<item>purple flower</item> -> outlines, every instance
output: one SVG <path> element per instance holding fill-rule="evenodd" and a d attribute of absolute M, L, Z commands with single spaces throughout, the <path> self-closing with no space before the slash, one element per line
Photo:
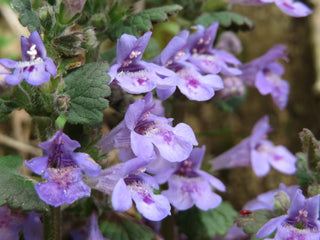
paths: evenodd
<path fill-rule="evenodd" d="M 189 37 L 188 44 L 188 49 L 190 53 L 189 61 L 199 68 L 202 72 L 215 74 L 220 72 L 226 75 L 237 75 L 241 74 L 241 70 L 233 66 L 239 65 L 242 63 L 231 54 L 223 50 L 213 49 L 212 45 L 215 39 L 218 27 L 218 23 L 214 23 L 206 29 L 201 25 L 197 25 L 198 31 L 194 34 Z"/>
<path fill-rule="evenodd" d="M 112 79 L 109 84 L 115 80 L 121 87 L 124 91 L 134 94 L 138 94 L 142 93 L 149 92 L 153 89 L 158 85 L 164 84 L 169 87 L 172 87 L 176 85 L 176 83 L 170 83 L 170 81 L 165 81 L 163 78 L 174 75 L 174 73 L 169 70 L 165 68 L 152 63 L 148 63 L 141 60 L 144 51 L 147 45 L 152 33 L 147 31 L 143 36 L 138 39 L 132 35 L 124 34 L 120 38 L 117 43 L 117 56 L 116 63 L 112 65 L 108 73 Z"/>
<path fill-rule="evenodd" d="M 110 194 L 110 190 L 112 189 L 112 204 L 115 211 L 127 211 L 132 205 L 132 200 L 135 202 L 137 210 L 146 218 L 152 221 L 159 221 L 171 214 L 170 211 L 170 205 L 168 199 L 162 195 L 153 193 L 153 189 L 159 189 L 159 186 L 154 178 L 144 172 L 145 170 L 144 166 L 148 163 L 149 160 L 144 160 L 140 158 L 135 158 L 123 163 L 119 164 L 104 170 L 103 169 L 99 177 L 88 179 L 88 181 L 92 186 L 94 188 L 105 193 Z"/>
<path fill-rule="evenodd" d="M 22 229 L 24 233 L 24 240 L 43 240 L 43 227 L 38 214 L 34 212 L 27 213 L 17 210 L 12 210 L 7 207 L 7 205 L 3 205 L 5 206 L 0 207 L 0 239 L 4 239 L 17 240 L 19 239 L 19 233 Z"/>
<path fill-rule="evenodd" d="M 318 240 L 320 237 L 320 222 L 317 220 L 319 215 L 319 195 L 308 199 L 305 199 L 300 189 L 298 189 L 290 207 L 286 215 L 274 218 L 268 221 L 257 233 L 257 238 L 261 238 L 266 237 L 272 233 L 277 229 L 277 231 L 274 239 L 277 240 Z"/>
<path fill-rule="evenodd" d="M 280 172 L 287 174 L 292 174 L 296 171 L 295 162 L 298 159 L 283 146 L 276 146 L 270 141 L 265 139 L 267 134 L 271 129 L 268 117 L 266 116 L 258 121 L 253 128 L 251 135 L 242 141 L 237 145 L 226 152 L 215 158 L 211 162 L 213 170 L 217 170 L 238 167 L 244 167 L 251 166 L 257 176 L 262 177 L 268 173 L 270 169 L 270 165 Z"/>
<path fill-rule="evenodd" d="M 173 168 L 169 168 L 157 178 L 163 181 L 170 177 L 168 181 L 169 189 L 161 193 L 167 197 L 172 205 L 179 210 L 185 210 L 195 205 L 200 209 L 205 211 L 217 207 L 222 202 L 222 198 L 212 191 L 212 186 L 221 191 L 225 191 L 225 187 L 222 182 L 204 171 L 200 170 L 205 151 L 205 145 L 201 148 L 194 148 L 187 160 L 179 163 L 175 163 Z"/>
<path fill-rule="evenodd" d="M 31 159 L 30 161 L 25 161 L 26 166 L 35 173 L 43 176 L 47 180 L 36 185 L 36 190 L 40 198 L 48 204 L 55 206 L 59 206 L 64 203 L 70 204 L 76 200 L 81 198 L 90 196 L 90 189 L 82 180 L 82 172 L 86 173 L 89 176 L 94 177 L 100 175 L 101 168 L 87 153 L 74 153 L 73 151 L 81 145 L 78 142 L 71 139 L 61 131 L 58 131 L 53 138 L 48 141 L 40 143 L 39 146 L 44 149 L 45 155 L 41 157 Z"/>
<path fill-rule="evenodd" d="M 271 94 L 274 102 L 280 109 L 284 109 L 287 104 L 289 92 L 289 86 L 288 82 L 280 78 L 284 72 L 284 68 L 279 63 L 275 62 L 277 59 L 281 58 L 286 60 L 287 58 L 285 51 L 286 47 L 283 45 L 276 45 L 269 50 L 265 55 L 248 63 L 243 65 L 240 69 L 244 72 L 241 77 L 245 83 L 251 86 L 255 86 L 262 95 Z"/>
<path fill-rule="evenodd" d="M 260 6 L 268 4 L 274 2 L 281 11 L 286 14 L 293 17 L 303 17 L 307 16 L 312 13 L 312 10 L 307 6 L 303 3 L 299 1 L 289 0 L 225 0 L 228 2 L 234 4 L 240 4 L 253 5 Z"/>
<path fill-rule="evenodd" d="M 186 61 L 189 55 L 185 50 L 186 49 L 189 32 L 183 30 L 179 35 L 173 38 L 162 52 L 154 61 L 159 65 L 164 66 L 168 68 L 176 73 L 177 85 L 181 92 L 191 100 L 204 101 L 211 99 L 215 94 L 214 90 L 219 90 L 223 88 L 223 84 L 220 77 L 214 74 L 209 74 L 204 76 L 198 71 L 194 65 L 187 62 Z M 171 95 L 175 91 L 175 87 L 169 88 L 157 88 L 157 94 L 161 99 L 165 99 Z"/>
<path fill-rule="evenodd" d="M 98 144 L 102 152 L 107 152 L 115 148 L 119 148 L 124 151 L 132 151 L 133 155 L 129 156 L 132 157 L 137 156 L 146 159 L 153 158 L 159 151 L 159 155 L 170 162 L 176 162 L 185 160 L 189 155 L 192 150 L 193 146 L 198 144 L 192 129 L 187 124 L 181 123 L 174 127 L 172 127 L 172 119 L 168 119 L 164 117 L 154 115 L 151 111 L 153 110 L 154 106 L 152 99 L 152 93 L 148 93 L 143 99 L 139 99 L 134 103 L 130 105 L 125 115 L 125 119 L 108 134 L 101 139 Z"/>
<path fill-rule="evenodd" d="M 51 75 L 54 77 L 56 74 L 56 67 L 53 62 L 51 58 L 46 57 L 46 50 L 38 33 L 35 31 L 31 33 L 30 38 L 21 37 L 21 41 L 22 61 L 17 62 L 9 59 L 0 59 L 0 64 L 9 69 L 14 69 L 13 74 L 8 74 L 8 72 L 4 71 L 0 67 L 0 75 L 4 74 L 6 82 L 11 85 L 18 85 L 24 78 L 30 85 L 39 85 L 44 83 L 49 80 Z"/>
<path fill-rule="evenodd" d="M 99 229 L 98 222 L 98 218 L 96 214 L 97 213 L 92 213 L 90 218 L 88 220 L 86 229 L 76 230 L 72 231 L 71 234 L 73 239 L 76 240 L 109 240 L 106 238 L 104 238 L 100 230 Z"/>

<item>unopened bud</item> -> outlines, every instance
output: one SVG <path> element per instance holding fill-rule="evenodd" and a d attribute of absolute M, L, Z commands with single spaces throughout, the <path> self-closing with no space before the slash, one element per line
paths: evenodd
<path fill-rule="evenodd" d="M 86 0 L 63 0 L 61 1 L 65 4 L 67 11 L 66 15 L 70 20 L 75 14 L 80 13 L 81 13 L 85 4 Z"/>
<path fill-rule="evenodd" d="M 73 55 L 78 51 L 83 49 L 82 47 L 82 43 L 85 42 L 84 36 L 83 33 L 79 32 L 73 32 L 67 35 L 63 35 L 59 37 L 54 39 L 54 43 L 57 47 L 59 49 L 65 54 L 69 55 Z"/>
<path fill-rule="evenodd" d="M 95 30 L 94 32 L 93 28 L 88 28 L 84 30 L 84 41 L 82 45 L 85 48 L 93 48 L 98 45 L 97 39 L 95 34 Z"/>
<path fill-rule="evenodd" d="M 70 106 L 70 96 L 65 94 L 62 94 L 58 96 L 57 97 L 55 100 L 55 105 L 57 109 L 57 110 L 59 113 L 63 113 L 67 112 L 67 111 Z"/>
<path fill-rule="evenodd" d="M 54 7 L 48 4 L 49 3 L 44 3 L 44 5 L 40 7 L 38 11 L 39 13 L 39 17 L 41 24 L 45 29 L 50 30 L 53 25 L 55 22 L 55 13 L 53 8 Z"/>
<path fill-rule="evenodd" d="M 320 186 L 316 185 L 311 185 L 309 186 L 308 187 L 308 195 L 312 196 L 316 196 L 316 195 L 320 194 Z"/>
<path fill-rule="evenodd" d="M 286 192 L 282 191 L 278 191 L 280 192 L 276 192 L 274 196 L 274 209 L 276 210 L 280 210 L 285 212 L 289 209 L 290 205 L 290 199 L 289 195 Z"/>
<path fill-rule="evenodd" d="M 96 13 L 98 14 L 95 14 L 91 17 L 90 22 L 91 20 L 91 25 L 96 29 L 101 30 L 105 29 L 107 24 L 107 19 L 105 15 L 106 14 L 100 13 Z"/>

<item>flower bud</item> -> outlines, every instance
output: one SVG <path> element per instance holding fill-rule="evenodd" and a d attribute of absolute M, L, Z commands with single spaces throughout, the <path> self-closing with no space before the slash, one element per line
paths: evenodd
<path fill-rule="evenodd" d="M 78 13 L 81 13 L 85 4 L 86 0 L 63 0 L 61 1 L 65 4 L 68 14 L 67 14 L 70 19 L 75 15 Z"/>
<path fill-rule="evenodd" d="M 91 21 L 91 25 L 97 29 L 102 30 L 106 27 L 107 23 L 107 19 L 105 15 L 106 14 L 100 13 L 96 13 L 98 14 L 94 14 L 91 18 L 90 21 Z"/>
<path fill-rule="evenodd" d="M 56 108 L 59 113 L 63 113 L 67 112 L 67 111 L 70 106 L 70 96 L 65 94 L 60 94 L 62 95 L 58 95 L 55 100 L 55 104 Z"/>
<path fill-rule="evenodd" d="M 55 13 L 53 7 L 47 3 L 43 3 L 45 4 L 39 8 L 38 13 L 39 13 L 39 17 L 41 24 L 45 29 L 50 30 L 53 25 L 55 22 Z"/>
<path fill-rule="evenodd" d="M 88 28 L 84 30 L 84 41 L 82 45 L 83 47 L 87 49 L 89 48 L 93 48 L 98 45 L 97 39 L 95 34 L 95 30 L 94 32 L 93 28 Z"/>
<path fill-rule="evenodd" d="M 312 196 L 316 196 L 316 195 L 320 194 L 320 186 L 316 185 L 311 185 L 309 186 L 308 187 L 308 195 Z"/>
<path fill-rule="evenodd" d="M 289 195 L 286 192 L 282 191 L 278 191 L 280 192 L 276 192 L 274 196 L 274 209 L 276 210 L 280 210 L 285 212 L 289 209 L 290 205 L 290 199 Z"/>
<path fill-rule="evenodd" d="M 57 46 L 58 50 L 62 51 L 65 54 L 69 55 L 73 55 L 78 51 L 83 49 L 82 47 L 82 43 L 85 42 L 84 36 L 83 33 L 79 32 L 73 32 L 67 35 L 63 35 L 59 37 L 54 39 L 54 44 Z"/>

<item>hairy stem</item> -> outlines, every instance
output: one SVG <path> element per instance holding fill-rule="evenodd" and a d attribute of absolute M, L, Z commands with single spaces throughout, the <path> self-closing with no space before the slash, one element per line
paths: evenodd
<path fill-rule="evenodd" d="M 50 206 L 49 211 L 45 213 L 44 218 L 44 239 L 49 240 L 60 240 L 61 238 L 61 211 L 60 207 L 54 207 Z"/>

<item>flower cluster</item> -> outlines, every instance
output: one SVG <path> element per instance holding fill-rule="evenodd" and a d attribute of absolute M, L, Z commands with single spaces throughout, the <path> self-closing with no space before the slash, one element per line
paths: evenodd
<path fill-rule="evenodd" d="M 201 169 L 207 147 L 196 147 L 199 143 L 193 130 L 187 123 L 174 123 L 174 118 L 167 118 L 161 103 L 173 95 L 177 88 L 188 100 L 207 101 L 213 98 L 224 101 L 244 95 L 247 86 L 254 87 L 263 95 L 271 95 L 276 106 L 282 110 L 287 106 L 290 89 L 289 83 L 283 79 L 284 68 L 277 60 L 288 60 L 285 46 L 280 44 L 273 46 L 263 56 L 243 64 L 236 56 L 242 51 L 241 41 L 232 32 L 226 32 L 216 41 L 220 23 L 214 22 L 207 28 L 201 25 L 194 26 L 195 33 L 184 30 L 171 39 L 159 55 L 148 62 L 142 58 L 153 32 L 148 31 L 138 38 L 129 34 L 122 34 L 117 41 L 116 57 L 108 71 L 107 64 L 101 62 L 97 68 L 103 76 L 100 85 L 95 83 L 98 76 L 90 78 L 90 91 L 83 80 L 79 89 L 73 82 L 87 66 L 94 66 L 92 54 L 97 50 L 77 55 L 79 50 L 97 49 L 104 35 L 112 35 L 110 23 L 128 24 L 136 15 L 119 20 L 112 19 L 112 15 L 119 15 L 116 4 L 104 5 L 105 9 L 110 8 L 108 22 L 104 13 L 81 15 L 91 5 L 84 0 L 75 1 L 61 0 L 57 6 L 51 3 L 40 7 L 39 28 L 50 25 L 53 33 L 45 37 L 44 43 L 36 30 L 28 38 L 21 37 L 22 60 L 0 59 L 0 86 L 15 85 L 28 97 L 31 91 L 30 106 L 34 102 L 40 106 L 42 102 L 58 104 L 62 97 L 68 100 L 62 111 L 59 107 L 48 110 L 42 106 L 39 116 L 55 121 L 57 126 L 63 123 L 53 137 L 39 144 L 45 155 L 23 161 L 28 169 L 40 176 L 34 186 L 39 198 L 50 206 L 44 216 L 32 211 L 28 213 L 10 209 L 10 204 L 0 207 L 0 239 L 44 239 L 42 217 L 46 218 L 44 222 L 48 226 L 48 216 L 53 217 L 54 209 L 60 211 L 60 206 L 66 204 L 70 205 L 81 199 L 90 197 L 92 190 L 100 191 L 99 197 L 92 201 L 91 214 L 87 214 L 87 227 L 69 232 L 74 240 L 88 239 L 107 240 L 99 230 L 98 217 L 109 218 L 112 214 L 101 212 L 112 206 L 114 211 L 124 212 L 134 207 L 141 216 L 141 223 L 157 222 L 174 213 L 195 207 L 199 209 L 200 218 L 207 217 L 201 212 L 217 208 L 222 202 L 222 198 L 216 191 L 224 192 L 228 189 L 218 178 Z M 278 189 L 262 194 L 244 206 L 243 211 L 269 210 L 283 215 L 270 219 L 256 234 L 257 238 L 264 238 L 275 232 L 274 240 L 293 239 L 320 239 L 319 204 L 319 195 L 306 199 L 298 186 L 287 187 L 281 183 Z M 251 167 L 258 177 L 265 177 L 272 167 L 284 174 L 295 174 L 297 158 L 283 145 L 276 145 L 266 138 L 271 129 L 268 116 L 264 116 L 254 126 L 250 135 L 234 147 L 209 161 L 213 171 L 238 167 Z M 102 119 L 102 114 L 92 120 L 79 122 L 70 114 L 69 107 L 75 112 L 86 109 L 86 116 L 103 110 L 107 105 L 107 94 L 97 98 L 85 105 L 81 106 L 81 94 L 71 94 L 81 89 L 85 95 L 96 94 L 99 90 L 108 92 L 106 84 L 118 89 L 121 94 L 144 94 L 125 104 L 124 119 L 106 134 L 82 148 L 98 159 L 114 150 L 118 153 L 118 160 L 109 165 L 98 164 L 87 153 L 74 151 L 81 147 L 79 142 L 71 139 L 67 134 L 69 125 L 78 124 L 85 132 Z M 274 2 L 285 14 L 300 18 L 313 12 L 303 3 L 292 0 L 225 0 L 232 4 L 264 5 Z M 66 49 L 69 57 L 60 62 L 58 77 L 44 88 L 31 87 L 21 83 L 24 79 L 29 85 L 38 86 L 57 76 L 57 68 L 52 59 L 48 57 L 44 44 L 53 44 L 49 52 L 55 52 L 57 57 Z M 0 113 L 12 111 L 21 106 L 9 97 L 0 103 Z M 73 75 L 65 65 L 78 63 L 72 61 L 78 58 L 90 63 Z M 224 238 L 229 239 L 240 239 L 247 236 L 241 228 L 234 226 Z M 97 109 L 88 109 L 100 100 L 104 103 Z M 211 215 L 225 214 L 218 210 Z M 109 198 L 109 207 L 105 198 L 106 193 Z M 153 90 L 158 98 L 153 100 Z M 69 26 L 68 30 L 62 30 L 63 26 Z M 92 25 L 83 26 L 81 21 Z M 29 88 L 29 92 L 24 91 L 25 86 Z M 27 109 L 29 113 L 39 112 Z M 89 128 L 81 126 L 85 122 Z M 89 11 L 97 9 L 98 4 Z M 111 77 L 108 83 L 107 74 Z"/>
<path fill-rule="evenodd" d="M 284 109 L 287 104 L 289 92 L 289 83 L 281 78 L 284 72 L 284 68 L 276 61 L 279 59 L 287 60 L 284 45 L 276 45 L 269 50 L 266 54 L 261 57 L 243 65 L 231 52 L 234 50 L 229 45 L 238 45 L 236 52 L 241 51 L 240 43 L 234 35 L 228 35 L 219 40 L 217 44 L 217 48 L 213 48 L 213 44 L 216 37 L 218 27 L 218 23 L 214 23 L 207 28 L 197 24 L 197 32 L 191 36 L 187 30 L 181 32 L 170 41 L 159 56 L 154 59 L 152 63 L 141 60 L 144 51 L 151 36 L 151 32 L 148 32 L 138 39 L 133 36 L 125 34 L 118 40 L 117 49 L 117 58 L 115 63 L 111 67 L 108 73 L 111 77 L 111 84 L 117 84 L 124 90 L 130 93 L 137 94 L 148 92 L 156 88 L 157 95 L 160 99 L 164 100 L 171 96 L 178 86 L 181 93 L 191 100 L 204 101 L 211 99 L 218 90 L 218 99 L 227 99 L 244 94 L 244 85 L 255 86 L 262 95 L 270 94 L 276 104 L 280 109 Z"/>
<path fill-rule="evenodd" d="M 143 99 L 139 99 L 129 106 L 123 121 L 100 140 L 98 144 L 102 152 L 108 152 L 115 148 L 119 149 L 119 157 L 124 162 L 103 170 L 99 177 L 87 179 L 94 188 L 112 195 L 112 204 L 115 210 L 120 211 L 128 210 L 132 206 L 131 198 L 135 203 L 138 211 L 149 220 L 158 221 L 170 214 L 170 203 L 180 210 L 185 210 L 195 205 L 201 209 L 206 210 L 217 207 L 222 201 L 221 197 L 212 192 L 211 186 L 221 191 L 225 191 L 225 187 L 221 181 L 200 169 L 201 164 L 204 154 L 205 148 L 199 149 L 192 147 L 198 144 L 192 129 L 183 122 L 172 128 L 172 119 L 168 119 L 158 114 L 162 112 L 155 108 L 156 104 L 152 100 L 152 96 L 149 92 Z M 170 188 L 160 194 L 154 194 L 152 189 L 159 189 L 159 184 L 164 184 L 167 180 Z"/>

